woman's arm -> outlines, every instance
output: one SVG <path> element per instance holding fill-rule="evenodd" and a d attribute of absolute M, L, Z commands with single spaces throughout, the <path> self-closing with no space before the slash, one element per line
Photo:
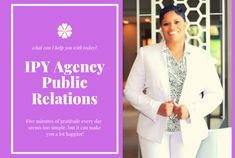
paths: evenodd
<path fill-rule="evenodd" d="M 138 110 L 146 116 L 155 121 L 157 120 L 157 112 L 161 102 L 155 100 L 145 94 L 144 93 L 143 91 L 145 87 L 146 76 L 143 50 L 141 47 L 140 53 L 138 53 L 136 58 L 129 75 L 128 77 L 124 91 L 126 97 L 129 102 Z"/>

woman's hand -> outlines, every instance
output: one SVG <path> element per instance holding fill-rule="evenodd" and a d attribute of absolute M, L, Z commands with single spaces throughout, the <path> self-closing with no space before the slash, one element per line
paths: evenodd
<path fill-rule="evenodd" d="M 177 117 L 179 120 L 182 119 L 186 119 L 190 118 L 189 112 L 186 106 L 184 105 L 175 105 L 173 108 L 173 112 Z"/>
<path fill-rule="evenodd" d="M 170 100 L 170 101 L 165 102 L 161 104 L 158 110 L 157 114 L 161 115 L 162 116 L 168 117 L 169 116 L 173 113 L 173 109 L 175 105 L 175 101 L 174 100 Z"/>
<path fill-rule="evenodd" d="M 176 115 L 179 120 L 182 119 L 186 119 L 190 118 L 190 115 L 188 110 L 186 106 L 184 105 L 180 105 L 175 102 L 175 100 L 172 100 L 165 102 L 161 104 L 158 110 L 157 114 L 161 115 L 162 116 L 167 117 L 171 115 L 173 112 Z"/>

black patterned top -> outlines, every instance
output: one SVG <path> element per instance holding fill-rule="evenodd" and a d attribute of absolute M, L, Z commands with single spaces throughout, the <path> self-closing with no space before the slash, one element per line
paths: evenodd
<path fill-rule="evenodd" d="M 183 56 L 178 62 L 175 60 L 173 56 L 168 49 L 166 52 L 168 73 L 170 87 L 170 91 L 171 99 L 175 99 L 176 103 L 178 103 L 182 92 L 183 86 L 186 76 L 187 72 L 186 61 L 185 53 Z M 169 116 L 167 120 L 167 125 L 166 130 L 169 132 L 173 132 L 180 131 L 180 123 L 176 116 L 173 114 Z"/>

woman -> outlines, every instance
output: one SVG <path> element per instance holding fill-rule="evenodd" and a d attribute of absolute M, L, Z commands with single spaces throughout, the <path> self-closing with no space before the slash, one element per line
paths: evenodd
<path fill-rule="evenodd" d="M 201 141 L 207 137 L 208 133 L 208 129 L 204 117 L 213 111 L 222 101 L 223 93 L 220 81 L 208 52 L 185 42 L 185 37 L 186 25 L 185 15 L 181 7 L 170 5 L 163 8 L 160 12 L 160 25 L 165 40 L 160 43 L 147 46 L 141 48 L 134 63 L 128 78 L 124 92 L 127 99 L 140 113 L 137 128 L 142 156 L 144 158 L 195 158 L 200 145 Z"/>

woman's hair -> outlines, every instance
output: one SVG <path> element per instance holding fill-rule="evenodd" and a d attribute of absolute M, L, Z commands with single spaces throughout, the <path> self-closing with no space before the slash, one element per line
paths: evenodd
<path fill-rule="evenodd" d="M 184 19 L 184 21 L 186 21 L 185 14 L 182 8 L 178 6 L 172 5 L 169 5 L 165 6 L 162 10 L 161 8 L 159 15 L 160 15 L 159 22 L 160 20 L 160 25 L 162 25 L 162 21 L 164 17 L 164 15 L 170 11 L 173 11 Z"/>

